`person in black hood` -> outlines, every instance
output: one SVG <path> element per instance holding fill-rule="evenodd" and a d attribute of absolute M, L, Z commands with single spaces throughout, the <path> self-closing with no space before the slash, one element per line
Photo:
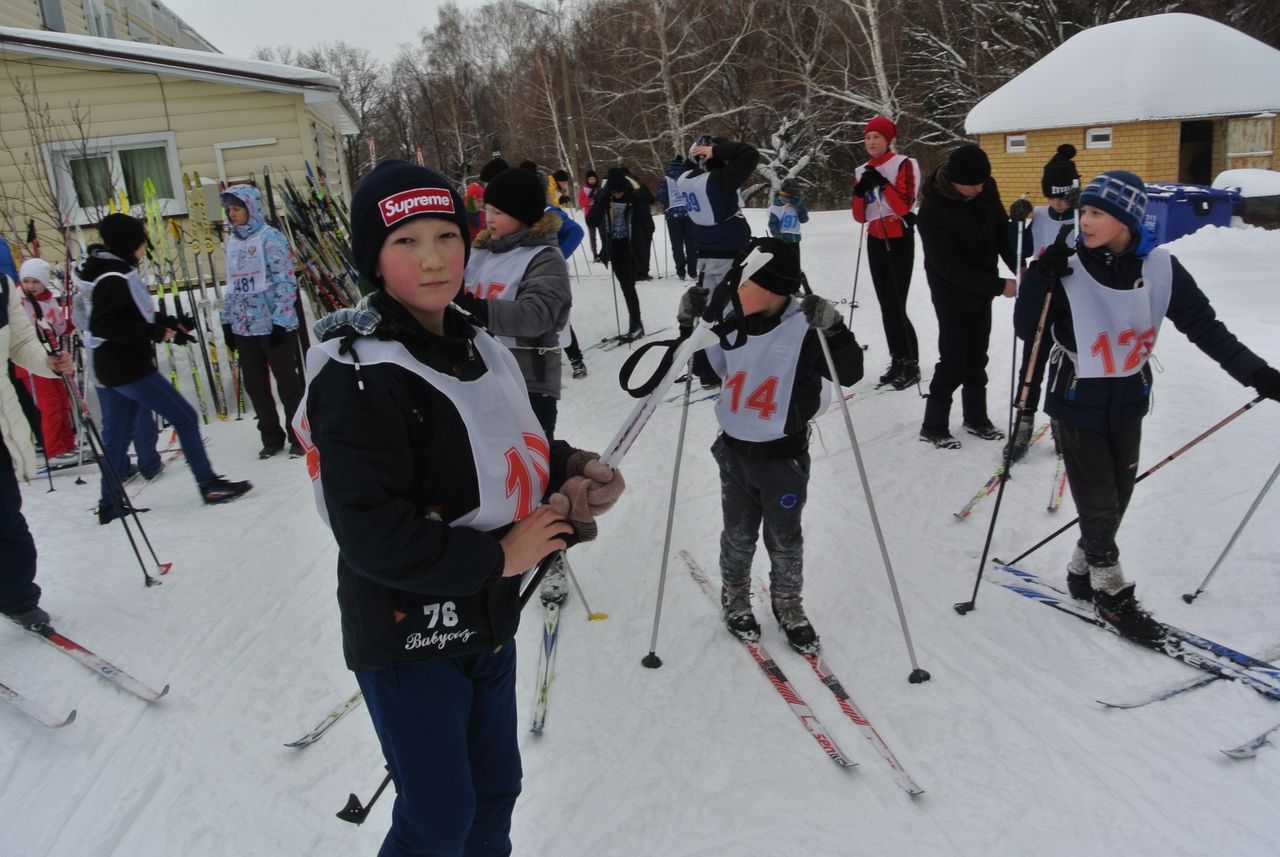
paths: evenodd
<path fill-rule="evenodd" d="M 612 264 L 612 269 L 627 306 L 629 322 L 627 331 L 621 338 L 629 341 L 645 336 L 636 286 L 638 263 L 636 253 L 643 228 L 638 224 L 642 216 L 638 211 L 642 206 L 637 193 L 638 183 L 629 177 L 622 166 L 608 169 L 605 182 L 587 218 L 588 225 L 601 228 L 604 254 Z"/>
<path fill-rule="evenodd" d="M 233 500 L 252 489 L 250 481 L 232 482 L 214 473 L 200 434 L 198 414 L 173 384 L 169 383 L 157 370 L 155 345 L 160 342 L 180 344 L 195 341 L 187 333 L 194 329 L 195 319 L 167 317 L 156 313 L 150 292 L 135 270 L 144 257 L 149 241 L 143 224 L 125 213 L 107 215 L 97 227 L 103 243 L 90 245 L 87 258 L 77 273 L 80 279 L 90 284 L 87 345 L 92 349 L 102 415 L 102 433 L 105 453 L 118 475 L 126 473 L 128 448 L 139 407 L 159 413 L 173 426 L 205 504 L 216 504 Z M 129 504 L 126 495 L 104 472 L 98 516 L 102 525 L 114 519 Z"/>
<path fill-rule="evenodd" d="M 1208 299 L 1178 260 L 1163 247 L 1156 247 L 1153 233 L 1143 227 L 1147 197 L 1142 178 L 1126 171 L 1111 171 L 1093 178 L 1080 195 L 1080 236 L 1069 241 L 1066 228 L 1025 274 L 1015 308 L 1015 330 L 1022 339 L 1033 341 L 1047 300 L 1049 304 L 1044 335 L 1054 342 L 1045 389 L 1045 411 L 1051 417 L 1080 521 L 1080 537 L 1068 566 L 1067 585 L 1073 598 L 1093 602 L 1097 615 L 1125 636 L 1151 645 L 1164 638 L 1164 626 L 1152 619 L 1135 598 L 1135 583 L 1125 581 L 1115 538 L 1136 482 L 1142 429 L 1154 378 L 1148 362 L 1165 318 L 1240 384 L 1252 386 L 1261 396 L 1280 401 L 1280 373 L 1243 345 L 1216 316 Z"/>
<path fill-rule="evenodd" d="M 938 342 L 939 358 L 930 387 L 919 439 L 950 450 L 961 445 L 949 432 L 949 415 L 954 392 L 961 387 L 964 429 L 983 440 L 1001 440 L 1005 435 L 994 426 L 988 416 L 986 394 L 988 351 L 994 298 L 1015 296 L 1015 281 L 998 274 L 997 259 L 1002 258 L 1012 271 L 1017 264 L 1008 237 L 1008 220 L 985 153 L 975 145 L 963 145 L 952 152 L 947 163 L 937 169 L 924 186 L 918 216 L 918 226 L 924 252 L 924 267 L 939 325 Z"/>
<path fill-rule="evenodd" d="M 341 310 L 319 321 L 307 363 L 308 386 L 295 424 L 315 487 L 317 504 L 338 545 L 337 579 L 344 657 L 359 683 L 398 793 L 382 854 L 511 854 L 510 825 L 522 778 L 515 706 L 515 647 L 521 575 L 567 542 L 595 536 L 595 516 L 610 508 L 625 486 L 621 474 L 591 454 L 545 438 L 513 355 L 454 306 L 470 251 L 463 199 L 443 175 L 403 161 L 384 161 L 357 186 L 351 205 L 353 258 L 369 292 L 355 309 Z"/>

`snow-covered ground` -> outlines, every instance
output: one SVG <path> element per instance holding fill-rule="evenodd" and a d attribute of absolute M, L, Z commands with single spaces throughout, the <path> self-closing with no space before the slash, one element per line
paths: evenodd
<path fill-rule="evenodd" d="M 913 800 L 895 786 L 887 768 L 768 619 L 764 641 L 844 751 L 862 764 L 851 772 L 833 766 L 718 620 L 717 611 L 672 556 L 657 650 L 665 666 L 646 670 L 680 406 L 663 405 L 624 462 L 630 490 L 603 523 L 600 541 L 574 549 L 572 561 L 593 608 L 610 618 L 589 623 L 576 597 L 567 604 L 546 733 L 522 737 L 526 780 L 512 831 L 516 854 L 606 857 L 745 855 L 971 855 L 1271 855 L 1280 841 L 1280 751 L 1237 762 L 1218 753 L 1280 721 L 1280 707 L 1228 681 L 1135 711 L 1108 711 L 1095 702 L 1193 675 L 1193 670 L 986 584 L 974 612 L 961 619 L 950 606 L 969 597 L 994 503 L 989 497 L 967 522 L 952 517 L 996 467 L 1000 445 L 967 437 L 959 452 L 937 451 L 915 439 L 924 403 L 907 391 L 853 400 L 853 418 L 920 663 L 934 678 L 916 686 L 842 418 L 834 409 L 816 420 L 806 534 L 807 604 L 830 664 L 926 793 Z M 351 790 L 367 800 L 384 773 L 378 745 L 362 708 L 305 751 L 284 749 L 357 687 L 341 661 L 332 540 L 315 514 L 303 461 L 256 460 L 257 435 L 249 418 L 206 427 L 216 470 L 257 486 L 243 500 L 205 509 L 181 463 L 143 493 L 144 521 L 161 558 L 175 563 L 163 586 L 145 590 L 123 534 L 90 518 L 97 482 L 77 486 L 73 470 L 24 489 L 25 510 L 39 544 L 43 603 L 66 632 L 170 695 L 152 706 L 120 691 L 12 625 L 0 625 L 0 680 L 60 713 L 79 708 L 75 724 L 50 732 L 0 707 L 0 855 L 7 857 L 192 857 L 374 854 L 389 823 L 389 794 L 360 829 L 333 818 Z M 1139 486 L 1120 537 L 1125 565 L 1146 605 L 1162 618 L 1250 652 L 1280 642 L 1280 550 L 1274 538 L 1280 495 L 1268 497 L 1205 594 L 1190 607 L 1178 597 L 1200 583 L 1280 457 L 1280 406 L 1266 401 Z M 1270 361 L 1280 362 L 1280 293 L 1274 276 L 1280 233 L 1209 228 L 1172 246 L 1236 334 Z M 1144 469 L 1253 397 L 1167 324 L 1159 346 L 1155 410 L 1145 422 Z M 714 576 L 720 518 L 710 402 L 691 405 L 672 549 L 688 549 Z M 580 447 L 603 448 L 632 404 L 616 383 L 626 350 L 588 353 L 589 377 L 565 382 L 558 433 Z M 1013 471 L 994 536 L 993 553 L 1010 557 L 1072 517 L 1071 498 L 1055 516 L 1046 512 L 1055 464 L 1046 442 Z M 816 213 L 804 233 L 803 256 L 816 290 L 848 299 L 858 236 L 847 212 Z M 574 324 L 584 345 L 616 332 L 608 273 L 577 256 Z M 1010 383 L 1012 302 L 999 300 L 991 353 L 990 408 L 998 423 Z M 854 323 L 873 380 L 887 361 L 879 315 L 864 262 Z M 682 287 L 672 275 L 639 286 L 648 328 L 670 323 Z M 936 327 L 918 254 L 910 307 L 926 363 L 935 358 Z M 531 613 L 519 633 L 521 717 L 529 713 L 540 624 Z M 1057 580 L 1071 550 L 1064 536 L 1024 562 Z"/>

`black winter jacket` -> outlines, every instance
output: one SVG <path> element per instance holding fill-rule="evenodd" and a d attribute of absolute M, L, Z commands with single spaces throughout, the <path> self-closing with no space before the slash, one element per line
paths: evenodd
<path fill-rule="evenodd" d="M 471 440 L 452 401 L 417 374 L 388 363 L 355 367 L 331 360 L 310 380 L 305 408 L 312 439 L 319 453 L 323 494 L 339 552 L 337 575 L 345 660 L 351 670 L 362 670 L 496 649 L 512 640 L 519 622 L 519 577 L 501 577 L 505 558 L 499 540 L 510 527 L 488 532 L 446 525 L 480 503 Z M 380 315 L 375 336 L 400 341 L 417 361 L 467 382 L 483 376 L 488 370 L 472 343 L 477 331 L 451 308 L 446 314 L 444 338 L 426 331 L 400 304 L 379 291 L 361 307 Z M 550 491 L 562 484 L 569 445 L 556 441 L 551 446 Z M 323 337 L 349 340 L 358 359 L 360 341 L 351 327 L 337 327 Z M 467 639 L 455 639 L 440 647 L 441 634 L 468 629 Z M 444 624 L 446 613 L 457 621 Z"/>
<path fill-rule="evenodd" d="M 1077 378 L 1072 360 L 1064 353 L 1050 363 L 1044 412 L 1066 424 L 1098 432 L 1116 432 L 1141 421 L 1149 410 L 1152 375 L 1150 364 L 1134 375 L 1112 378 Z M 1183 266 L 1172 257 L 1172 297 L 1165 315 L 1188 339 L 1238 381 L 1246 386 L 1257 370 L 1267 364 L 1247 348 L 1218 320 L 1210 302 Z M 1065 290 L 1041 274 L 1035 262 L 1024 275 L 1015 306 L 1015 332 L 1028 343 L 1034 338 L 1047 291 L 1053 289 L 1045 336 L 1074 353 L 1077 348 L 1070 303 Z M 1070 260 L 1073 267 L 1082 265 L 1096 281 L 1107 288 L 1131 290 L 1141 276 L 1143 258 L 1131 250 L 1116 257 L 1103 249 L 1087 250 L 1080 243 L 1078 255 Z"/>
<path fill-rule="evenodd" d="M 967 314 L 981 308 L 1004 291 L 1004 278 L 998 274 L 997 256 L 1004 259 L 1010 270 L 1017 270 L 1012 245 L 1009 239 L 1009 221 L 994 180 L 989 180 L 975 198 L 967 200 L 955 192 L 946 176 L 945 165 L 939 168 L 923 186 L 917 222 L 924 253 L 924 266 L 934 305 L 939 314 Z"/>
<path fill-rule="evenodd" d="M 105 277 L 93 288 L 89 332 L 105 341 L 93 351 L 93 369 L 98 382 L 106 387 L 117 387 L 137 381 L 157 370 L 155 344 L 163 340 L 167 326 L 161 323 L 148 322 L 135 303 L 126 277 L 135 269 L 128 263 L 110 254 L 100 245 L 90 245 L 88 257 L 77 273 L 83 281 L 91 282 L 108 273 L 121 275 Z"/>

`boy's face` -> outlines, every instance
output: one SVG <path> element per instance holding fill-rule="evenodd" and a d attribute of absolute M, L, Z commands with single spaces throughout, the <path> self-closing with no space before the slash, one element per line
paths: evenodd
<path fill-rule="evenodd" d="M 379 253 L 375 274 L 381 278 L 388 295 L 406 307 L 425 328 L 439 332 L 444 311 L 461 287 L 465 265 L 466 239 L 452 221 L 431 217 L 421 217 L 403 224 L 388 235 Z"/>
<path fill-rule="evenodd" d="M 1117 254 L 1124 252 L 1128 247 L 1132 239 L 1129 229 L 1124 223 L 1108 213 L 1091 205 L 1083 205 L 1080 209 L 1080 235 L 1085 246 L 1090 249 L 1104 247 L 1111 252 Z"/>
<path fill-rule="evenodd" d="M 249 214 L 247 208 L 235 205 L 227 205 L 226 208 L 228 219 L 232 226 L 243 226 L 248 224 L 249 218 Z"/>
<path fill-rule="evenodd" d="M 37 297 L 43 295 L 47 290 L 43 282 L 36 278 L 32 277 L 26 277 L 21 280 L 21 286 L 26 294 Z"/>
<path fill-rule="evenodd" d="M 486 223 L 492 238 L 502 238 L 515 233 L 524 227 L 523 223 L 511 216 L 490 205 L 485 205 Z"/>
<path fill-rule="evenodd" d="M 1055 213 L 1062 214 L 1069 210 L 1070 204 L 1066 198 L 1060 197 L 1049 198 L 1049 206 Z"/>
<path fill-rule="evenodd" d="M 864 137 L 864 144 L 869 156 L 873 159 L 881 156 L 887 152 L 889 147 L 889 141 L 879 132 L 872 131 L 866 133 Z"/>
<path fill-rule="evenodd" d="M 766 316 L 772 316 L 781 311 L 788 301 L 788 296 L 777 294 L 766 289 L 751 280 L 744 280 L 738 288 L 738 296 L 741 303 L 744 316 L 759 314 Z"/>
<path fill-rule="evenodd" d="M 952 186 L 959 194 L 967 199 L 973 199 L 981 193 L 984 187 L 984 183 L 969 185 L 952 182 Z"/>

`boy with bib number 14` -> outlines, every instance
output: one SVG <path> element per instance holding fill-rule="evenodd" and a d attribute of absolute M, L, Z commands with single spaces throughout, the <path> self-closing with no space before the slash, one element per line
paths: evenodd
<path fill-rule="evenodd" d="M 1069 225 L 1028 270 L 1015 304 L 1015 329 L 1019 337 L 1032 342 L 1048 291 L 1053 291 L 1044 334 L 1053 338 L 1044 410 L 1052 418 L 1080 521 L 1080 537 L 1068 566 L 1068 589 L 1075 599 L 1092 602 L 1098 616 L 1124 636 L 1151 645 L 1163 639 L 1165 628 L 1141 607 L 1121 568 L 1116 535 L 1136 481 L 1142 421 L 1149 409 L 1152 374 L 1148 361 L 1165 318 L 1239 383 L 1254 387 L 1260 395 L 1280 401 L 1280 373 L 1243 345 L 1216 317 L 1214 310 L 1189 273 L 1167 249 L 1154 246 L 1154 234 L 1143 226 L 1147 199 L 1144 181 L 1130 172 L 1111 171 L 1093 178 L 1080 195 L 1079 237 L 1068 244 Z"/>

